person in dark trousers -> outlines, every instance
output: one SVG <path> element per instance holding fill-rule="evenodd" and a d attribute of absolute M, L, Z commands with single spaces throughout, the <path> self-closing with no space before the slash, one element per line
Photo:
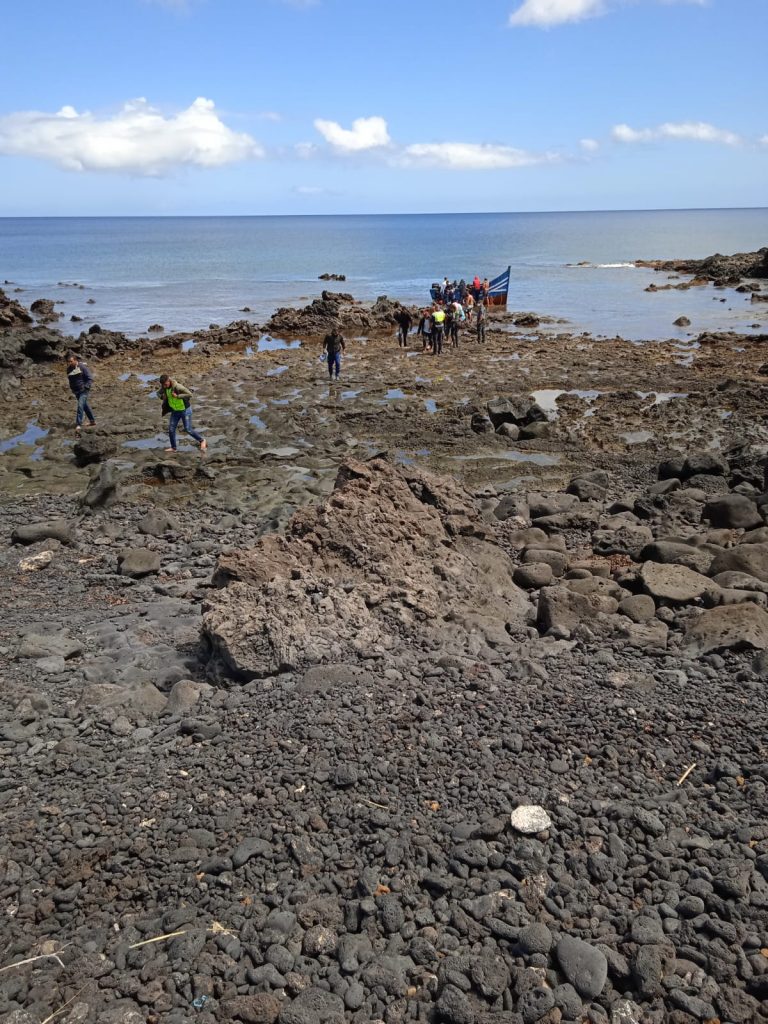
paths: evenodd
<path fill-rule="evenodd" d="M 89 404 L 89 397 L 93 382 L 93 375 L 84 360 L 80 359 L 73 351 L 68 351 L 66 358 L 66 368 L 69 386 L 77 401 L 76 422 L 75 430 L 76 434 L 80 434 L 84 416 L 88 418 L 88 426 L 92 427 L 96 425 L 95 417 Z"/>
<path fill-rule="evenodd" d="M 463 310 L 459 303 L 453 303 L 450 330 L 451 348 L 459 348 L 459 331 L 463 316 Z"/>
<path fill-rule="evenodd" d="M 398 337 L 399 347 L 406 348 L 408 335 L 412 325 L 412 318 L 409 312 L 404 308 L 395 313 L 395 318 L 398 325 Z"/>
<path fill-rule="evenodd" d="M 323 351 L 327 358 L 329 377 L 330 380 L 339 379 L 341 367 L 341 356 L 346 347 L 343 336 L 335 328 L 330 334 L 325 337 L 323 345 Z"/>
<path fill-rule="evenodd" d="M 432 339 L 432 355 L 441 355 L 443 346 L 443 334 L 446 317 L 446 312 L 441 308 L 437 308 L 432 315 L 433 324 Z"/>
<path fill-rule="evenodd" d="M 179 423 L 188 435 L 198 442 L 201 451 L 205 451 L 207 447 L 207 442 L 203 436 L 193 429 L 192 422 L 191 400 L 192 392 L 181 383 L 172 379 L 169 374 L 163 374 L 160 378 L 161 387 L 157 394 L 163 401 L 163 414 L 170 413 L 168 430 L 170 444 L 166 451 L 175 453 L 177 449 L 176 440 L 176 433 Z"/>
<path fill-rule="evenodd" d="M 476 330 L 478 343 L 484 343 L 486 339 L 487 313 L 487 309 L 485 303 L 481 301 L 476 305 Z"/>
<path fill-rule="evenodd" d="M 428 309 L 424 309 L 418 327 L 417 334 L 422 336 L 422 353 L 432 349 L 432 334 L 433 324 L 431 311 Z"/>

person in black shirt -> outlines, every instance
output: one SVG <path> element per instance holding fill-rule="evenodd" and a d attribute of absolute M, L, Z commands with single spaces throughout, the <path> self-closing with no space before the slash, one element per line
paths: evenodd
<path fill-rule="evenodd" d="M 324 338 L 323 351 L 327 358 L 329 375 L 329 379 L 333 379 L 335 373 L 335 379 L 339 380 L 341 365 L 341 354 L 346 349 L 344 338 L 336 328 Z"/>
<path fill-rule="evenodd" d="M 395 315 L 395 319 L 398 325 L 398 337 L 399 347 L 403 348 L 407 347 L 407 338 L 412 325 L 412 318 L 408 310 L 402 307 Z"/>
<path fill-rule="evenodd" d="M 88 419 L 90 427 L 95 426 L 95 418 L 89 404 L 90 391 L 93 384 L 93 375 L 84 360 L 80 359 L 74 352 L 68 351 L 66 358 L 66 369 L 70 388 L 77 401 L 76 422 L 75 432 L 79 435 L 85 415 Z"/>

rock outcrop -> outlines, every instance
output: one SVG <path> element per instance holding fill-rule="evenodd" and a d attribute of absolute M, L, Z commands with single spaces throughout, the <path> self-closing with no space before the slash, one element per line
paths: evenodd
<path fill-rule="evenodd" d="M 385 330 L 395 324 L 395 314 L 404 307 L 400 302 L 381 296 L 371 306 L 356 302 L 351 294 L 324 290 L 320 298 L 301 309 L 283 307 L 277 310 L 265 326 L 266 331 L 280 335 L 319 336 L 336 329 L 346 332 L 375 332 Z M 419 310 L 408 308 L 415 318 Z"/>
<path fill-rule="evenodd" d="M 213 648 L 237 677 L 248 679 L 327 662 L 376 658 L 410 644 L 439 643 L 445 654 L 476 654 L 481 648 L 503 648 L 512 643 L 510 632 L 532 620 L 533 612 L 524 593 L 513 583 L 514 564 L 495 542 L 494 528 L 483 522 L 473 500 L 455 481 L 419 471 L 400 471 L 381 458 L 366 464 L 350 460 L 341 467 L 334 492 L 324 504 L 297 511 L 283 536 L 265 536 L 254 549 L 220 557 L 216 580 L 225 585 L 207 602 L 203 628 Z"/>
<path fill-rule="evenodd" d="M 747 278 L 768 278 L 768 247 L 764 247 L 755 252 L 727 255 L 715 254 L 704 259 L 682 260 L 637 260 L 635 266 L 668 272 L 690 274 L 696 277 L 720 283 L 735 283 Z"/>

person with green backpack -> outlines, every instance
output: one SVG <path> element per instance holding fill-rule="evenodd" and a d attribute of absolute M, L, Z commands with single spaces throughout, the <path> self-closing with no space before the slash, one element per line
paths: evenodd
<path fill-rule="evenodd" d="M 201 451 L 206 451 L 208 442 L 198 432 L 193 429 L 192 422 L 191 402 L 192 392 L 181 383 L 172 379 L 169 374 L 163 374 L 160 378 L 161 387 L 157 394 L 163 400 L 163 415 L 170 414 L 169 425 L 168 429 L 170 446 L 164 450 L 176 453 L 176 432 L 180 423 L 188 435 L 198 442 Z"/>

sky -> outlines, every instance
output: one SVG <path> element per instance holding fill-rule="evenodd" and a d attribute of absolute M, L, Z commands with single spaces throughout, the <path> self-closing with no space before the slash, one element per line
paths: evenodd
<path fill-rule="evenodd" d="M 768 23 L 768 0 L 478 0 L 474 4 L 448 0 L 113 0 L 31 0 L 5 5 L 0 73 L 0 216 L 305 214 L 755 207 L 768 205 L 768 110 L 764 101 L 768 76 L 764 47 Z"/>

